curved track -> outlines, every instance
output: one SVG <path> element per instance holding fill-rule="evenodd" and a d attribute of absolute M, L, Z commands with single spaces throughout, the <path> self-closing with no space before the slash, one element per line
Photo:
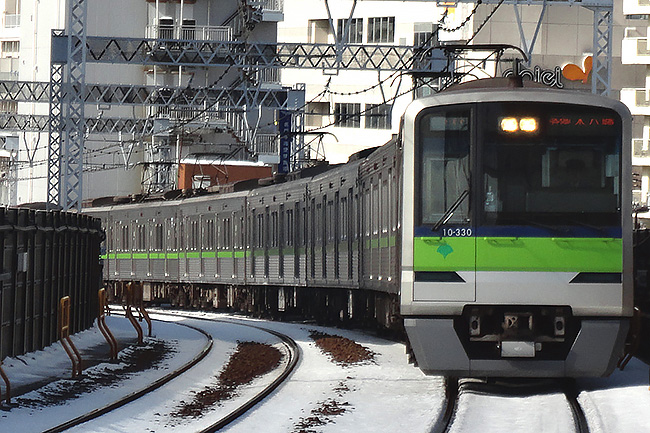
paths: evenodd
<path fill-rule="evenodd" d="M 139 391 L 131 393 L 116 401 L 78 417 L 47 430 L 43 433 L 50 433 L 61 432 L 89 421 L 121 407 L 142 397 L 154 391 L 170 381 L 178 377 L 197 364 L 209 354 L 213 346 L 213 339 L 208 333 L 198 328 L 189 325 L 179 324 L 202 333 L 206 337 L 208 341 L 201 351 L 189 362 L 167 375 L 153 382 L 145 388 Z"/>
<path fill-rule="evenodd" d="M 570 408 L 576 433 L 589 433 L 589 426 L 584 412 L 578 400 L 579 391 L 574 379 L 546 380 L 535 383 L 526 383 L 522 384 L 486 382 L 467 380 L 459 382 L 457 378 L 446 378 L 446 408 L 443 416 L 431 433 L 450 433 L 453 429 L 454 421 L 459 407 L 458 400 L 462 393 L 469 392 L 479 395 L 498 397 L 523 397 L 539 395 L 550 395 L 563 394 Z"/>
<path fill-rule="evenodd" d="M 225 427 L 236 420 L 247 412 L 278 388 L 292 373 L 300 360 L 301 351 L 297 343 L 290 337 L 282 333 L 259 326 L 249 324 L 234 320 L 228 320 L 199 318 L 189 315 L 162 313 L 156 310 L 155 314 L 187 318 L 187 319 L 235 324 L 261 330 L 277 337 L 281 340 L 287 349 L 289 359 L 282 373 L 272 382 L 251 398 L 210 426 L 198 431 L 201 433 L 209 433 L 217 431 Z"/>
<path fill-rule="evenodd" d="M 218 431 L 234 421 L 252 408 L 275 390 L 288 378 L 295 368 L 300 358 L 300 350 L 296 342 L 288 336 L 275 331 L 233 320 L 215 320 L 199 318 L 185 315 L 165 313 L 156 311 L 155 315 L 181 317 L 200 321 L 221 322 L 254 328 L 271 334 L 280 339 L 286 348 L 286 352 L 289 359 L 280 375 L 268 385 L 235 409 L 209 426 L 196 431 L 205 432 L 211 432 Z M 46 433 L 60 432 L 82 424 L 113 411 L 155 391 L 163 385 L 180 376 L 196 365 L 209 354 L 213 346 L 213 337 L 207 332 L 199 327 L 179 323 L 179 325 L 188 327 L 202 333 L 208 338 L 208 342 L 199 354 L 188 363 L 141 390 L 130 394 L 119 400 L 47 430 Z"/>

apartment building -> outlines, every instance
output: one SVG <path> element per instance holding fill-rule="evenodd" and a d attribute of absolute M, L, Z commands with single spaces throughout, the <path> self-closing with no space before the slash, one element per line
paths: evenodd
<path fill-rule="evenodd" d="M 198 167 L 219 164 L 226 158 L 251 160 L 248 144 L 250 140 L 268 140 L 269 154 L 278 153 L 275 144 L 275 110 L 251 104 L 225 108 L 211 102 L 178 106 L 170 102 L 172 94 L 190 98 L 198 93 L 192 89 L 240 89 L 246 87 L 281 89 L 278 74 L 256 68 L 231 68 L 223 66 L 181 64 L 169 66 L 134 62 L 94 63 L 89 59 L 85 69 L 85 83 L 100 92 L 108 86 L 123 86 L 117 95 L 106 93 L 107 102 L 87 103 L 84 116 L 90 120 L 119 119 L 124 123 L 151 120 L 154 130 L 146 135 L 140 130 L 114 128 L 108 131 L 87 125 L 83 162 L 83 200 L 90 200 L 97 197 L 159 192 L 178 186 L 179 165 Z M 282 0 L 87 0 L 86 32 L 88 36 L 160 40 L 150 45 L 162 53 L 171 39 L 216 43 L 220 41 L 242 41 L 254 43 L 275 43 L 277 39 L 277 22 L 283 19 Z M 0 0 L 3 14 L 0 32 L 0 80 L 50 83 L 52 29 L 65 29 L 67 0 L 32 1 Z M 16 128 L 2 133 L 11 138 L 5 148 L 13 155 L 14 180 L 0 185 L 11 189 L 9 204 L 47 201 L 48 145 L 47 128 Z M 50 108 L 47 96 L 37 100 L 0 101 L 0 115 L 16 115 L 20 119 L 42 119 L 49 115 Z M 142 104 L 124 97 L 126 86 L 137 86 L 141 89 L 155 89 L 157 100 L 150 95 Z M 258 126 L 252 139 L 250 125 Z M 205 187 L 205 176 L 201 175 L 199 181 Z"/>
<path fill-rule="evenodd" d="M 458 72 L 468 72 L 468 79 L 482 78 L 512 74 L 515 67 L 523 76 L 551 87 L 588 92 L 592 90 L 590 63 L 593 53 L 594 27 L 594 11 L 577 3 L 563 2 L 535 3 L 523 2 L 519 5 L 504 3 L 497 8 L 496 2 L 482 4 L 420 1 L 357 1 L 351 17 L 354 1 L 344 0 L 313 1 L 310 8 L 300 7 L 304 0 L 286 0 L 285 20 L 278 25 L 280 40 L 334 43 L 342 38 L 352 44 L 386 44 L 403 45 L 459 43 L 513 45 L 521 48 L 530 58 L 514 66 L 513 60 L 523 58 L 516 50 L 505 50 L 499 68 L 490 58 L 486 61 L 458 62 Z M 398 130 L 400 117 L 410 100 L 427 93 L 424 87 L 419 93 L 409 92 L 413 84 L 409 75 L 372 71 L 350 71 L 342 70 L 283 71 L 283 83 L 306 82 L 306 129 L 329 134 L 311 137 L 314 147 L 319 148 L 330 162 L 343 162 L 354 151 L 384 143 Z M 640 78 L 640 69 L 622 67 L 620 41 L 629 22 L 621 10 L 621 2 L 617 0 L 614 4 L 612 44 L 611 97 L 618 98 L 622 88 Z M 566 65 L 572 65 L 573 74 L 564 73 Z M 480 58 L 484 53 L 470 56 Z"/>
<path fill-rule="evenodd" d="M 308 70 L 286 69 L 282 71 L 282 82 L 286 85 L 300 82 L 306 85 L 305 130 L 314 132 L 305 137 L 313 152 L 333 163 L 345 162 L 351 154 L 366 148 L 384 144 L 398 131 L 400 118 L 414 94 L 412 77 L 403 71 L 378 70 L 352 71 L 343 67 L 324 70 L 314 69 Z M 355 4 L 350 0 L 310 0 L 310 7 L 304 7 L 305 0 L 285 0 L 285 20 L 278 24 L 278 37 L 281 41 L 335 44 L 340 41 L 367 46 L 380 45 L 413 46 L 423 44 L 434 47 L 439 41 L 458 41 L 468 38 L 472 28 L 464 27 L 455 32 L 442 31 L 439 26 L 450 29 L 458 26 L 473 6 L 468 4 L 461 4 L 447 12 L 443 21 L 444 8 L 436 6 L 436 2 L 405 1 L 360 1 Z"/>
<path fill-rule="evenodd" d="M 650 45 L 648 29 L 650 29 L 650 3 L 646 0 L 623 0 L 622 4 L 624 16 L 634 19 L 627 22 L 622 43 L 622 63 L 629 69 L 635 68 L 640 70 L 640 75 L 636 80 L 628 82 L 621 91 L 621 101 L 625 103 L 635 117 L 635 126 L 633 132 L 633 158 L 634 182 L 633 191 L 635 203 L 640 206 L 650 206 L 650 151 L 649 147 L 650 139 Z"/>

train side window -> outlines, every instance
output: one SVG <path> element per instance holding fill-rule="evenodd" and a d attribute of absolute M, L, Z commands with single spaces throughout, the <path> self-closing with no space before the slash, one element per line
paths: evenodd
<path fill-rule="evenodd" d="M 167 228 L 167 237 L 168 241 L 167 246 L 170 251 L 177 251 L 178 245 L 177 228 L 176 230 L 177 223 L 175 218 L 171 217 L 168 221 Z"/>
<path fill-rule="evenodd" d="M 232 236 L 231 219 L 226 217 L 223 221 L 223 243 L 222 247 L 228 249 L 232 248 Z"/>
<path fill-rule="evenodd" d="M 256 230 L 257 240 L 256 245 L 259 249 L 264 247 L 264 215 L 265 214 L 261 213 L 257 215 L 257 225 Z"/>
<path fill-rule="evenodd" d="M 121 221 L 120 223 L 121 227 L 121 235 L 120 250 L 124 252 L 129 251 L 130 249 L 130 242 L 129 242 L 131 234 L 129 228 L 128 224 L 123 226 Z"/>
<path fill-rule="evenodd" d="M 271 213 L 271 231 L 270 235 L 271 237 L 270 242 L 270 246 L 274 248 L 278 247 L 279 229 L 278 213 L 279 212 L 275 211 Z"/>
<path fill-rule="evenodd" d="M 215 246 L 215 239 L 216 235 L 215 230 L 215 223 L 214 219 L 208 219 L 204 220 L 203 231 L 202 235 L 203 243 L 203 248 L 207 250 L 214 250 Z"/>
<path fill-rule="evenodd" d="M 344 242 L 347 238 L 348 234 L 348 227 L 350 223 L 349 218 L 349 211 L 348 206 L 347 197 L 342 197 L 340 200 L 340 217 L 339 222 L 340 220 L 342 226 L 340 232 L 340 236 L 339 240 Z"/>
<path fill-rule="evenodd" d="M 146 228 L 145 224 L 140 224 L 137 226 L 136 237 L 136 246 L 135 250 L 138 251 L 142 251 L 140 252 L 146 251 Z"/>
<path fill-rule="evenodd" d="M 154 224 L 153 229 L 153 248 L 151 248 L 155 251 L 163 251 L 164 245 L 163 229 L 163 225 L 161 224 Z"/>
<path fill-rule="evenodd" d="M 286 231 L 285 229 L 286 237 L 285 235 L 286 242 L 286 246 L 290 247 L 294 245 L 295 230 L 294 225 L 294 213 L 293 209 L 288 209 L 286 212 Z"/>

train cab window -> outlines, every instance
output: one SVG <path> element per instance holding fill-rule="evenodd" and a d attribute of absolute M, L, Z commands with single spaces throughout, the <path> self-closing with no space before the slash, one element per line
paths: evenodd
<path fill-rule="evenodd" d="M 604 108 L 558 104 L 534 104 L 494 103 L 486 109 L 482 185 L 483 218 L 486 225 L 528 225 L 600 227 L 620 225 L 620 172 L 621 118 L 614 112 Z"/>
<path fill-rule="evenodd" d="M 454 107 L 446 109 L 425 112 L 418 121 L 418 129 L 416 155 L 419 162 L 416 166 L 416 178 L 419 201 L 419 221 L 424 225 L 440 226 L 446 223 L 457 225 L 470 224 L 470 202 L 469 198 L 470 184 L 470 109 L 462 107 Z"/>

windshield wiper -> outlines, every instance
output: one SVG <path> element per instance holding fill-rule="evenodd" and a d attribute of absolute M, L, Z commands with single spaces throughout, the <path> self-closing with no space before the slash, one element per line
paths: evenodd
<path fill-rule="evenodd" d="M 465 189 L 451 206 L 442 216 L 431 229 L 435 232 L 450 219 L 455 211 L 469 194 L 469 189 Z"/>

